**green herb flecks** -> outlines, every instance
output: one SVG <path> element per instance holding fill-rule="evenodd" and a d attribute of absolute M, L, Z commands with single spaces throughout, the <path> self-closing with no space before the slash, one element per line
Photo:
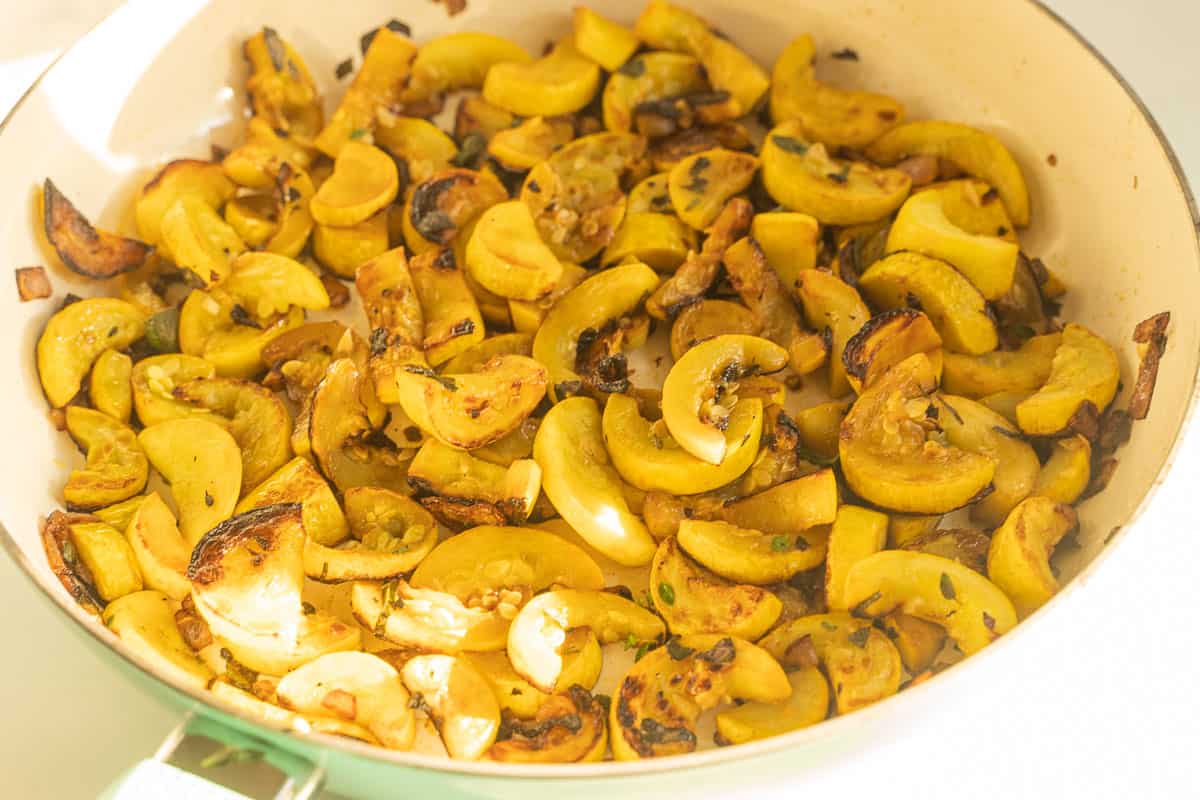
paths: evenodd
<path fill-rule="evenodd" d="M 792 137 L 776 134 L 771 137 L 773 144 L 786 152 L 797 155 L 805 155 L 810 145 L 800 140 Z"/>
<path fill-rule="evenodd" d="M 666 582 L 660 582 L 657 589 L 659 599 L 668 606 L 673 606 L 675 602 L 675 592 L 672 586 Z"/>

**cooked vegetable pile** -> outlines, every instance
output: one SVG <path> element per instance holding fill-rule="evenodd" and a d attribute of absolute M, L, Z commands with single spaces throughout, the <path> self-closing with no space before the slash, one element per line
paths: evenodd
<path fill-rule="evenodd" d="M 160 671 L 273 725 L 347 736 L 402 751 L 437 733 L 449 757 L 525 763 L 639 759 L 696 750 L 700 715 L 714 708 L 718 745 L 771 737 L 873 704 L 986 646 L 1048 601 L 1058 588 L 1052 554 L 1078 527 L 1073 505 L 1104 486 L 1132 415 L 1111 407 L 1122 378 L 1114 348 L 1085 326 L 1056 319 L 1064 284 L 1019 245 L 1032 209 L 1020 166 L 996 137 L 955 121 L 908 121 L 898 99 L 821 83 L 814 40 L 800 35 L 767 73 L 704 19 L 655 0 L 629 30 L 586 8 L 540 58 L 491 33 L 450 33 L 417 46 L 397 22 L 364 36 L 362 62 L 330 116 L 302 56 L 269 27 L 244 42 L 252 113 L 244 141 L 210 160 L 172 160 L 136 194 L 137 239 L 96 229 L 49 179 L 44 190 L 45 232 L 66 267 L 102 282 L 109 296 L 67 299 L 37 342 L 37 368 L 55 419 L 84 452 L 42 534 L 51 566 L 74 598 Z M 1167 339 L 1164 315 L 1138 327 L 1152 373 Z M 1152 374 L 1139 380 L 1138 418 L 1148 412 Z M 50 293 L 44 275 L 23 274 L 31 297 Z M 603 665 L 615 677 L 611 697 L 594 692 Z M 433 123 L 455 100 L 452 134 Z"/>

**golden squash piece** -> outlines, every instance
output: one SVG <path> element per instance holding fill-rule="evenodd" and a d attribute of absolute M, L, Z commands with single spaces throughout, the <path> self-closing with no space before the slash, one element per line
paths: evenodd
<path fill-rule="evenodd" d="M 830 335 L 830 378 L 829 389 L 831 397 L 839 397 L 848 393 L 850 389 L 844 357 L 848 343 L 863 327 L 871 317 L 870 311 L 856 290 L 832 273 L 819 269 L 810 269 L 801 273 L 797 279 L 796 292 L 810 326 L 818 331 L 827 330 Z"/>
<path fill-rule="evenodd" d="M 979 402 L 1000 414 L 1012 423 L 1017 424 L 1017 418 L 1016 409 L 1019 404 L 1034 394 L 1034 390 L 1018 390 L 1016 391 L 1006 391 L 998 392 L 979 398 Z"/>
<path fill-rule="evenodd" d="M 156 491 L 142 500 L 126 528 L 126 537 L 134 555 L 146 587 L 159 591 L 176 601 L 181 601 L 191 593 L 191 584 L 187 577 L 187 569 L 192 549 L 177 527 L 175 516 Z"/>
<path fill-rule="evenodd" d="M 685 52 L 697 58 L 701 62 L 714 89 L 727 92 L 736 103 L 736 117 L 753 112 L 768 90 L 770 79 L 762 68 L 733 44 L 710 30 L 708 23 L 689 11 L 661 0 L 651 0 L 635 24 L 635 32 L 642 41 L 653 48 Z"/>
<path fill-rule="evenodd" d="M 382 423 L 382 410 L 372 401 L 367 376 L 351 358 L 340 358 L 332 363 L 314 393 L 308 423 L 308 434 L 313 456 L 327 478 L 342 492 L 356 486 L 377 486 L 401 492 L 407 487 L 401 467 L 401 457 L 394 447 L 381 443 L 375 434 Z"/>
<path fill-rule="evenodd" d="M 928 358 L 918 353 L 907 359 L 886 374 L 872 387 L 861 394 L 842 423 L 839 444 L 840 461 L 845 478 L 851 489 L 868 501 L 889 510 L 918 514 L 944 513 L 968 503 L 989 486 L 996 471 L 996 461 L 991 457 L 927 440 L 931 391 L 937 386 Z"/>
<path fill-rule="evenodd" d="M 519 460 L 532 458 L 534 438 L 541 422 L 540 418 L 529 417 L 511 433 L 491 444 L 471 452 L 473 456 L 486 462 L 504 467 L 509 467 Z"/>
<path fill-rule="evenodd" d="M 1040 472 L 1040 463 L 1032 446 L 1023 439 L 1020 429 L 997 413 L 977 402 L 951 395 L 941 395 L 939 399 L 940 412 L 938 420 L 949 444 L 967 451 L 990 457 L 995 461 L 996 467 L 992 482 L 993 491 L 971 507 L 971 518 L 990 528 L 999 525 L 1016 505 L 1032 492 Z"/>
<path fill-rule="evenodd" d="M 112 417 L 120 422 L 128 423 L 132 410 L 132 392 L 131 385 L 132 361 L 129 356 L 116 350 L 107 350 L 100 355 L 93 366 L 89 381 L 89 397 L 94 408 Z"/>
<path fill-rule="evenodd" d="M 86 455 L 86 466 L 72 471 L 63 490 L 64 499 L 71 510 L 80 511 L 98 509 L 127 499 L 141 492 L 147 481 L 149 467 L 146 456 L 132 430 L 125 424 L 101 412 L 81 406 L 68 406 L 66 413 L 67 432 Z"/>
<path fill-rule="evenodd" d="M 218 287 L 211 291 L 193 290 L 181 308 L 179 322 L 179 345 L 184 354 L 201 358 L 213 364 L 219 376 L 247 379 L 256 377 L 266 368 L 261 354 L 265 347 L 281 333 L 300 326 L 304 320 L 303 310 L 293 306 L 286 314 L 257 317 L 238 304 L 232 296 Z"/>
<path fill-rule="evenodd" d="M 826 360 L 828 347 L 824 335 L 804 330 L 801 317 L 787 289 L 767 262 L 765 254 L 752 237 L 746 237 L 728 246 L 721 255 L 730 281 L 744 303 L 754 314 L 761 324 L 763 337 L 787 349 L 791 366 L 797 374 L 806 374 L 818 368 Z M 680 282 L 683 268 L 667 284 Z M 705 244 L 706 248 L 717 237 L 713 233 Z"/>
<path fill-rule="evenodd" d="M 516 429 L 532 413 L 546 393 L 547 370 L 534 359 L 516 355 L 495 356 L 472 373 L 437 375 L 424 366 L 410 365 L 397 372 L 396 381 L 400 404 L 411 419 L 424 431 L 450 446 L 471 450 L 496 442 Z"/>
<path fill-rule="evenodd" d="M 508 199 L 508 192 L 491 172 L 452 168 L 434 174 L 411 189 L 406 196 L 402 218 L 403 235 L 406 244 L 416 254 L 450 244 L 485 210 Z"/>
<path fill-rule="evenodd" d="M 326 582 L 339 582 L 347 580 L 380 580 L 411 571 L 437 544 L 437 522 L 425 509 L 404 495 L 384 488 L 361 486 L 349 489 L 344 493 L 345 519 L 358 544 L 348 548 L 336 549 L 321 544 L 310 531 L 305 547 L 305 572 L 309 577 Z"/>
<path fill-rule="evenodd" d="M 500 725 L 500 709 L 484 677 L 465 660 L 446 655 L 419 655 L 408 661 L 402 671 L 404 683 L 412 693 L 422 701 L 422 707 L 433 721 L 451 759 L 477 760 L 485 754 L 495 741 Z"/>
<path fill-rule="evenodd" d="M 669 537 L 659 544 L 650 569 L 650 592 L 656 608 L 674 635 L 685 635 L 703 633 L 729 634 L 752 640 L 762 636 L 777 620 L 782 610 L 782 603 L 773 593 L 761 587 L 729 581 L 705 569 L 683 552 L 676 537 Z"/>
<path fill-rule="evenodd" d="M 450 168 L 452 159 L 458 154 L 458 147 L 448 135 L 427 119 L 408 116 L 393 117 L 386 115 L 377 121 L 375 132 L 375 143 L 405 163 L 409 183 L 421 183 L 436 173 Z"/>
<path fill-rule="evenodd" d="M 468 95 L 462 99 L 455 114 L 454 138 L 459 141 L 463 141 L 473 133 L 487 142 L 497 133 L 519 123 L 519 118 L 510 112 L 492 104 L 478 96 Z"/>
<path fill-rule="evenodd" d="M 192 272 L 207 286 L 222 281 L 230 274 L 232 259 L 246 250 L 246 245 L 237 234 L 204 199 L 196 195 L 184 195 L 163 214 L 160 226 L 164 245 L 177 265 Z"/>
<path fill-rule="evenodd" d="M 742 495 L 748 495 L 780 484 L 803 474 L 816 471 L 809 467 L 809 454 L 802 451 L 797 427 L 784 408 L 787 391 L 783 383 L 769 378 L 761 377 L 756 379 L 749 386 L 745 380 L 739 384 L 739 395 L 743 403 L 747 398 L 746 392 L 758 393 L 767 404 L 764 414 L 762 445 L 753 464 L 733 490 Z"/>
<path fill-rule="evenodd" d="M 262 383 L 271 388 L 282 388 L 290 400 L 302 405 L 322 378 L 329 364 L 335 359 L 335 355 L 348 355 L 363 360 L 368 346 L 358 335 L 339 322 L 328 321 L 316 323 L 307 323 L 276 337 L 263 349 L 262 358 L 271 370 Z"/>
<path fill-rule="evenodd" d="M 916 193 L 904 203 L 892 224 L 887 239 L 887 252 L 914 251 L 948 262 L 961 272 L 978 288 L 985 299 L 994 300 L 1006 294 L 1012 286 L 1020 246 L 995 235 L 995 229 L 985 234 L 977 234 L 963 229 L 950 220 L 944 206 L 946 190 L 932 189 Z"/>
<path fill-rule="evenodd" d="M 378 109 L 401 105 L 405 84 L 410 76 L 417 49 L 407 38 L 383 26 L 376 31 L 364 56 L 362 64 L 338 106 L 314 142 L 323 153 L 335 159 L 347 143 L 369 138 L 377 123 Z"/>
<path fill-rule="evenodd" d="M 563 272 L 556 284 L 548 294 L 536 301 L 508 300 L 505 304 L 508 320 L 516 331 L 531 336 L 536 333 L 546 318 L 549 312 L 567 292 L 573 289 L 588 276 L 588 271 L 579 265 L 568 263 L 562 263 Z M 532 352 L 532 339 L 529 352 L 520 354 L 529 356 Z M 487 291 L 480 288 L 476 292 L 477 297 L 480 291 Z"/>
<path fill-rule="evenodd" d="M 519 199 L 495 205 L 485 211 L 475 226 L 466 250 L 467 266 L 473 277 L 485 288 L 505 298 L 534 301 L 549 293 L 560 279 L 563 269 L 555 255 L 540 238 L 528 206 Z"/>
<path fill-rule="evenodd" d="M 319 277 L 311 270 L 291 258 L 272 253 L 255 252 L 242 254 L 234 260 L 231 273 L 222 287 L 251 312 L 263 318 L 273 313 L 286 313 L 292 305 L 308 310 L 323 310 L 329 308 L 330 298 Z"/>
<path fill-rule="evenodd" d="M 215 641 L 230 650 L 236 660 L 252 670 L 279 676 L 326 653 L 360 648 L 361 631 L 323 612 L 305 613 L 301 598 L 303 575 L 302 553 L 305 536 L 299 503 L 263 507 L 235 516 L 208 532 L 195 546 L 188 569 L 194 607 L 208 625 Z"/>
<path fill-rule="evenodd" d="M 677 536 L 679 545 L 700 564 L 725 579 L 745 584 L 764 585 L 786 581 L 798 573 L 818 566 L 826 557 L 826 536 L 819 527 L 794 536 L 773 535 L 756 530 L 743 528 L 725 522 L 685 519 L 680 522 Z"/>
<path fill-rule="evenodd" d="M 429 363 L 434 366 L 443 364 L 467 349 L 483 341 L 485 334 L 484 323 L 479 307 L 462 271 L 456 262 L 453 249 L 444 249 L 424 253 L 411 259 L 408 266 L 414 288 L 421 306 L 424 329 L 421 344 Z"/>
<path fill-rule="evenodd" d="M 84 612 L 96 618 L 100 617 L 104 602 L 95 589 L 92 577 L 74 549 L 70 529 L 71 524 L 93 522 L 97 518 L 90 514 L 72 513 L 55 510 L 48 515 L 40 527 L 41 541 L 49 569 L 63 588 Z"/>
<path fill-rule="evenodd" d="M 297 712 L 319 716 L 331 716 L 366 727 L 385 748 L 403 750 L 411 748 L 416 732 L 416 721 L 408 691 L 395 668 L 378 656 L 362 652 L 337 652 L 326 654 L 289 672 L 281 678 L 275 690 L 280 706 Z"/>
<path fill-rule="evenodd" d="M 491 506 L 505 519 L 519 524 L 528 518 L 540 491 L 542 473 L 536 462 L 528 459 L 517 460 L 506 468 L 475 457 L 469 453 L 449 446 L 435 439 L 429 439 L 421 447 L 408 467 L 408 482 L 422 494 L 432 493 L 466 506 L 477 503 Z"/>
<path fill-rule="evenodd" d="M 703 68 L 697 59 L 689 55 L 672 52 L 648 52 L 636 56 L 609 77 L 602 94 L 602 111 L 605 127 L 611 131 L 629 131 L 633 129 L 638 107 L 648 103 L 682 97 L 705 91 L 709 88 Z"/>
<path fill-rule="evenodd" d="M 516 593 L 528 597 L 551 586 L 559 586 L 582 590 L 597 591 L 603 587 L 603 576 L 599 566 L 583 549 L 555 534 L 533 528 L 479 526 L 443 541 L 424 559 L 411 576 L 410 583 L 413 587 L 450 593 L 465 602 L 486 605 L 509 593 Z"/>
<path fill-rule="evenodd" d="M 852 400 L 836 400 L 822 403 L 801 410 L 794 415 L 793 419 L 799 431 L 800 443 L 805 449 L 827 461 L 837 458 L 839 434 L 841 423 L 852 404 Z"/>
<path fill-rule="evenodd" d="M 777 211 L 769 213 L 755 214 L 751 226 L 751 235 L 761 248 L 770 267 L 775 271 L 784 287 L 790 291 L 795 287 L 802 272 L 816 266 L 819 243 L 819 224 L 816 219 L 807 214 L 792 212 Z"/>
<path fill-rule="evenodd" d="M 527 724 L 509 720 L 504 731 L 508 738 L 502 738 L 492 746 L 487 756 L 494 761 L 514 763 L 573 763 L 602 761 L 607 747 L 606 707 L 581 685 L 571 685 L 566 694 L 549 697 Z"/>
<path fill-rule="evenodd" d="M 240 186 L 261 190 L 273 189 L 285 163 L 298 170 L 309 170 L 317 153 L 306 140 L 301 141 L 291 138 L 285 129 L 276 129 L 265 117 L 255 116 L 248 122 L 245 141 L 226 155 L 221 164 L 227 176 Z M 226 217 L 228 222 L 229 206 L 236 203 L 235 199 L 226 204 Z"/>
<path fill-rule="evenodd" d="M 846 601 L 859 612 L 876 618 L 896 610 L 943 626 L 965 655 L 971 655 L 1013 627 L 1018 620 L 1013 605 L 997 586 L 975 571 L 953 560 L 920 552 L 889 550 L 874 554 L 856 563 L 846 577 Z"/>
<path fill-rule="evenodd" d="M 669 171 L 668 186 L 672 204 L 679 218 L 694 229 L 703 230 L 711 226 L 728 200 L 748 187 L 758 167 L 758 159 L 750 154 L 717 148 L 684 158 Z"/>
<path fill-rule="evenodd" d="M 663 421 L 679 446 L 692 455 L 708 464 L 720 465 L 727 455 L 728 445 L 724 431 L 728 424 L 729 415 L 737 400 L 736 381 L 744 375 L 777 372 L 787 364 L 787 351 L 767 339 L 742 335 L 722 335 L 705 341 L 685 353 L 669 371 L 662 388 Z"/>
<path fill-rule="evenodd" d="M 70 540 L 79 559 L 90 574 L 97 593 L 102 600 L 109 602 L 143 589 L 143 579 L 135 555 L 128 542 L 117 529 L 103 522 L 80 522 L 69 524 Z"/>
<path fill-rule="evenodd" d="M 1042 465 L 1032 494 L 1044 496 L 1058 503 L 1067 504 L 1075 503 L 1086 489 L 1091 477 L 1091 445 L 1084 436 L 1078 434 L 1068 438 L 1055 439 L 1051 444 L 1050 458 Z"/>
<path fill-rule="evenodd" d="M 697 246 L 696 232 L 673 214 L 647 213 L 627 213 L 603 252 L 601 259 L 602 265 L 632 261 L 645 263 L 661 272 L 671 272 L 682 263 L 690 251 L 694 251 Z"/>
<path fill-rule="evenodd" d="M 660 490 L 679 495 L 707 492 L 733 481 L 749 468 L 758 452 L 763 423 L 763 403 L 756 399 L 745 399 L 732 409 L 724 434 L 726 441 L 726 455 L 720 464 L 714 465 L 701 460 L 680 448 L 662 425 L 652 423 L 641 416 L 636 399 L 627 395 L 611 394 L 607 400 L 602 425 L 604 441 L 613 465 L 624 480 L 643 491 Z"/>
<path fill-rule="evenodd" d="M 892 641 L 900 655 L 904 667 L 913 676 L 931 668 L 944 647 L 947 636 L 945 631 L 941 626 L 897 611 L 882 618 L 881 624 L 885 633 Z"/>
<path fill-rule="evenodd" d="M 464 653 L 460 656 L 478 670 L 490 684 L 502 711 L 507 716 L 528 719 L 538 716 L 544 707 L 554 708 L 557 704 L 550 702 L 552 697 L 533 686 L 514 669 L 506 653 L 501 650 L 483 653 Z M 559 682 L 568 687 L 578 686 L 590 690 L 595 684 L 602 668 L 603 654 L 595 634 L 589 628 L 578 628 L 568 632 L 560 649 L 564 656 Z"/>
<path fill-rule="evenodd" d="M 37 346 L 37 367 L 42 386 L 50 405 L 55 408 L 63 407 L 79 392 L 84 378 L 100 355 L 110 349 L 119 351 L 143 336 L 146 316 L 139 308 L 123 300 L 106 297 L 86 298 L 66 306 L 51 317 L 40 337 Z"/>
<path fill-rule="evenodd" d="M 600 82 L 600 68 L 576 49 L 571 36 L 559 41 L 548 54 L 539 60 L 528 63 L 509 62 L 494 65 L 488 71 L 481 90 L 484 100 L 520 116 L 529 117 L 540 115 L 553 116 L 573 113 L 587 105 L 595 94 Z"/>
<path fill-rule="evenodd" d="M 943 374 L 942 341 L 928 316 L 920 311 L 904 308 L 884 312 L 871 318 L 846 344 L 842 354 L 842 361 L 849 384 L 858 393 L 869 387 L 890 369 L 915 353 L 924 353 L 930 361 L 935 377 Z"/>
<path fill-rule="evenodd" d="M 573 20 L 574 42 L 579 51 L 610 72 L 614 72 L 629 60 L 639 46 L 639 40 L 633 32 L 587 7 L 579 6 L 575 8 Z"/>
<path fill-rule="evenodd" d="M 792 688 L 780 664 L 762 648 L 740 638 L 717 634 L 701 634 L 674 638 L 666 645 L 653 650 L 631 666 L 621 681 L 611 704 L 609 722 L 614 759 L 624 761 L 693 752 L 696 748 L 695 722 L 701 713 L 731 699 L 778 704 L 788 698 Z"/>
<path fill-rule="evenodd" d="M 1027 188 L 1020 167 L 1010 153 L 996 137 L 966 125 L 950 122 L 927 120 L 903 124 L 873 142 L 867 149 L 867 156 L 878 163 L 893 164 L 911 156 L 928 155 L 949 161 L 968 173 L 996 188 L 1013 222 L 1019 226 L 1027 226 L 1030 220 L 1030 206 Z"/>
<path fill-rule="evenodd" d="M 123 281 L 118 291 L 119 298 L 129 302 L 140 310 L 148 317 L 153 316 L 168 310 L 168 306 L 160 294 L 152 287 L 148 281 L 139 279 L 140 274 L 136 273 Z M 22 293 L 21 284 L 29 282 L 25 276 L 33 273 L 19 273 L 18 278 L 18 294 Z M 24 269 L 44 269 L 39 267 Z"/>
<path fill-rule="evenodd" d="M 146 357 L 133 365 L 130 378 L 133 404 L 142 426 L 150 426 L 166 420 L 187 416 L 208 415 L 208 411 L 178 398 L 174 393 L 176 388 L 195 380 L 212 378 L 215 374 L 215 367 L 204 359 L 179 353 L 173 353 Z"/>
<path fill-rule="evenodd" d="M 523 606 L 509 627 L 507 650 L 514 669 L 534 686 L 544 692 L 551 693 L 568 689 L 560 683 L 564 659 L 559 650 L 568 630 L 583 627 L 591 629 L 600 643 L 607 644 L 631 638 L 643 642 L 657 642 L 665 633 L 663 622 L 658 616 L 635 603 L 611 592 L 561 589 L 539 594 Z"/>
<path fill-rule="evenodd" d="M 774 536 L 788 536 L 805 533 L 806 537 L 811 527 L 833 523 L 838 505 L 837 479 L 831 469 L 825 469 L 786 482 L 728 504 L 722 503 L 715 517 L 742 528 L 752 529 Z"/>
<path fill-rule="evenodd" d="M 174 617 L 178 604 L 160 591 L 146 590 L 128 594 L 107 605 L 103 614 L 104 624 L 134 653 L 158 671 L 170 676 L 183 685 L 198 690 L 206 688 L 214 673 L 186 643 L 179 631 Z"/>
<path fill-rule="evenodd" d="M 223 423 L 241 450 L 242 469 L 241 473 L 242 491 L 248 491 L 257 486 L 288 461 L 291 456 L 289 437 L 293 423 L 286 406 L 275 394 L 261 385 L 248 381 L 214 377 L 193 380 L 176 387 L 173 394 L 179 400 L 211 411 L 210 421 Z"/>
<path fill-rule="evenodd" d="M 823 674 L 816 667 L 807 667 L 787 675 L 792 691 L 789 699 L 776 703 L 750 702 L 718 713 L 716 719 L 717 732 L 729 743 L 738 744 L 767 738 L 814 725 L 824 720 L 828 714 L 829 700 L 829 685 Z"/>
<path fill-rule="evenodd" d="M 813 38 L 807 33 L 792 41 L 775 62 L 770 93 L 770 111 L 772 121 L 777 124 L 789 120 L 799 121 L 805 134 L 813 141 L 832 147 L 862 148 L 901 122 L 904 115 L 904 106 L 891 97 L 870 92 L 839 89 L 816 80 L 814 65 L 816 54 Z"/>
<path fill-rule="evenodd" d="M 196 543 L 207 532 L 232 514 L 241 491 L 242 459 L 237 443 L 225 428 L 209 420 L 190 417 L 161 422 L 146 428 L 137 437 L 150 462 L 171 486 L 171 492 L 180 516 L 180 529 L 189 543 Z"/>
<path fill-rule="evenodd" d="M 464 651 L 485 652 L 504 650 L 510 620 L 495 610 L 467 606 L 452 594 L 428 589 L 415 589 L 399 578 L 382 584 L 363 582 L 352 583 L 350 593 L 351 610 L 356 620 L 375 635 L 401 646 L 414 648 L 421 652 L 459 653 Z"/>
<path fill-rule="evenodd" d="M 687 306 L 681 310 L 672 325 L 670 339 L 672 358 L 678 360 L 692 347 L 716 336 L 728 334 L 760 335 L 763 326 L 755 314 L 743 305 L 725 300 L 705 299 Z"/>
<path fill-rule="evenodd" d="M 409 102 L 434 94 L 461 89 L 478 89 L 483 86 L 486 76 L 493 66 L 503 63 L 527 63 L 532 60 L 524 49 L 510 40 L 493 34 L 477 32 L 456 32 L 439 36 L 422 45 L 412 66 L 412 81 L 404 99 Z"/>
<path fill-rule="evenodd" d="M 299 257 L 314 229 L 314 221 L 310 210 L 311 200 L 316 191 L 312 178 L 304 171 L 285 162 L 280 168 L 274 184 L 275 215 L 278 221 L 278 228 L 262 247 L 267 251 L 291 258 Z"/>
<path fill-rule="evenodd" d="M 858 289 L 874 306 L 884 309 L 895 309 L 917 305 L 929 317 L 948 350 L 977 356 L 995 350 L 999 342 L 995 323 L 980 292 L 963 276 L 944 262 L 915 253 L 892 254 L 873 264 L 859 279 Z"/>
<path fill-rule="evenodd" d="M 844 611 L 850 608 L 845 599 L 845 576 L 854 563 L 884 548 L 887 542 L 888 517 L 878 512 L 852 505 L 842 505 L 829 532 L 828 553 L 825 560 L 825 589 L 826 605 L 830 610 Z"/>
<path fill-rule="evenodd" d="M 1003 392 L 1033 392 L 1042 387 L 1050 377 L 1054 356 L 1063 340 L 1061 332 L 1031 337 L 1015 351 L 997 351 L 975 356 L 952 353 L 946 353 L 942 379 L 943 389 L 948 392 L 975 399 Z"/>
<path fill-rule="evenodd" d="M 247 89 L 255 115 L 271 126 L 304 137 L 316 136 L 323 119 L 321 98 L 307 66 L 295 50 L 272 28 L 264 27 L 260 32 L 248 38 L 243 45 L 243 53 L 251 68 L 251 74 L 247 81 Z"/>
<path fill-rule="evenodd" d="M 236 186 L 225 174 L 220 163 L 187 159 L 170 161 L 149 181 L 139 189 L 134 205 L 136 225 L 142 240 L 153 245 L 160 246 L 163 240 L 161 227 L 163 218 L 169 209 L 185 196 L 197 198 L 214 210 L 219 210 L 234 194 Z"/>
<path fill-rule="evenodd" d="M 1120 380 L 1120 366 L 1113 348 L 1100 337 L 1082 325 L 1068 323 L 1063 330 L 1061 343 L 1053 357 L 1050 375 L 1038 391 L 1017 406 L 1017 418 L 1022 430 L 1031 435 L 1055 435 L 1067 428 L 1073 416 L 1088 403 L 1097 411 L 1104 411 L 1115 396 Z"/>
<path fill-rule="evenodd" d="M 1077 515 L 1072 507 L 1042 496 L 1032 496 L 1016 506 L 1005 521 L 993 534 L 987 558 L 987 575 L 1011 600 L 1019 618 L 1024 619 L 1046 603 L 1060 588 L 1048 560 L 1063 537 L 1078 527 Z"/>
<path fill-rule="evenodd" d="M 669 194 L 669 172 L 660 172 L 645 178 L 637 183 L 628 193 L 626 213 L 630 215 L 644 213 L 659 213 L 666 214 L 675 212 Z"/>
<path fill-rule="evenodd" d="M 541 237 L 561 260 L 581 264 L 598 253 L 608 244 L 625 213 L 626 201 L 622 188 L 639 180 L 648 170 L 645 138 L 629 133 L 608 132 L 583 136 L 560 150 L 530 171 L 522 187 L 521 200 L 529 205 Z"/>
<path fill-rule="evenodd" d="M 993 236 L 1014 244 L 1019 242 L 1016 229 L 998 193 L 983 181 L 971 178 L 963 178 L 935 183 L 921 188 L 920 192 L 936 192 L 940 197 L 940 205 L 945 216 L 952 225 L 970 234 Z M 1048 281 L 1048 276 L 1034 282 L 1039 285 Z M 1018 264 L 1024 257 L 1018 256 Z"/>
<path fill-rule="evenodd" d="M 153 249 L 146 243 L 95 228 L 57 188 L 48 177 L 43 186 L 43 228 L 47 238 L 66 266 L 73 271 L 90 278 L 103 280 L 141 267 Z"/>
<path fill-rule="evenodd" d="M 560 400 L 572 392 L 563 390 L 572 384 L 578 385 L 582 377 L 575 371 L 579 338 L 587 330 L 599 331 L 609 322 L 633 314 L 648 293 L 658 286 L 659 278 L 651 268 L 643 264 L 627 264 L 608 269 L 588 278 L 569 291 L 551 308 L 533 340 L 533 357 L 547 368 L 551 399 Z"/>
<path fill-rule="evenodd" d="M 593 547 L 609 558 L 625 566 L 641 566 L 653 559 L 655 545 L 644 524 L 630 511 L 623 494 L 623 483 L 609 459 L 603 439 L 601 414 L 594 400 L 586 397 L 573 397 L 559 402 L 547 413 L 535 438 L 534 455 L 543 472 L 543 491 L 560 515 Z"/>
<path fill-rule="evenodd" d="M 841 610 L 829 613 L 805 616 L 780 625 L 760 641 L 759 645 L 783 664 L 809 668 L 819 662 L 831 676 L 838 713 L 845 714 L 887 698 L 896 693 L 903 675 L 899 653 L 885 634 L 873 627 L 869 619 L 863 620 Z"/>
<path fill-rule="evenodd" d="M 355 282 L 371 331 L 370 371 L 379 401 L 393 405 L 399 402 L 398 380 L 400 372 L 410 365 L 424 366 L 425 362 L 422 352 L 425 327 L 423 311 L 403 248 L 396 247 L 361 265 L 357 271 Z"/>
<path fill-rule="evenodd" d="M 505 355 L 514 355 L 531 356 L 533 336 L 529 333 L 515 332 L 494 335 L 472 345 L 444 364 L 442 370 L 449 374 L 461 374 L 473 372 L 496 356 Z"/>
<path fill-rule="evenodd" d="M 571 141 L 575 135 L 574 125 L 569 117 L 556 117 L 548 119 L 542 116 L 534 116 L 516 126 L 496 133 L 488 143 L 488 153 L 507 169 L 518 171 L 528 170 L 547 158 L 554 152 Z"/>
<path fill-rule="evenodd" d="M 381 149 L 356 141 L 350 141 L 341 147 L 336 157 L 333 174 L 320 187 L 310 202 L 310 212 L 317 223 L 332 226 L 350 226 L 359 224 L 390 204 L 396 198 L 399 188 L 399 177 L 394 160 Z"/>
<path fill-rule="evenodd" d="M 145 495 L 136 495 L 128 499 L 91 512 L 91 515 L 110 525 L 120 531 L 126 531 L 133 517 L 142 503 L 148 497 Z"/>
<path fill-rule="evenodd" d="M 763 185 L 772 198 L 790 210 L 808 214 L 823 224 L 848 225 L 870 222 L 884 218 L 901 205 L 909 194 L 911 178 L 899 170 L 877 168 L 861 162 L 840 161 L 831 157 L 823 144 L 810 142 L 805 136 L 801 122 L 787 120 L 770 131 L 763 145 L 761 155 Z"/>

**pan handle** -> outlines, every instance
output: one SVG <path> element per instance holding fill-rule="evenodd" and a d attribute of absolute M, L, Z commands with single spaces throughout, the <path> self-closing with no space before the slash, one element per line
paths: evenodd
<path fill-rule="evenodd" d="M 99 800 L 239 800 L 313 800 L 324 783 L 325 773 L 321 767 L 291 754 L 278 750 L 265 741 L 234 731 L 190 712 L 168 735 L 155 754 L 130 768 L 99 796 Z"/>

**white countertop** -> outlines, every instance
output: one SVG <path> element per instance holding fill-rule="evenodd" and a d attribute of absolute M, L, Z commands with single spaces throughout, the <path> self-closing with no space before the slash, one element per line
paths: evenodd
<path fill-rule="evenodd" d="M 1189 503 L 1200 478 L 1200 425 L 1194 427 L 1174 470 L 1136 531 L 1065 606 L 1036 625 L 1025 640 L 1025 651 L 1039 656 L 1011 672 L 1008 686 L 983 687 L 962 706 L 935 708 L 901 737 L 873 745 L 852 758 L 806 772 L 788 786 L 755 789 L 753 796 L 867 797 L 873 792 L 893 798 L 1176 798 L 1200 796 L 1200 772 L 1193 766 L 1200 741 L 1200 692 L 1196 687 L 1200 634 L 1196 620 L 1200 513 Z M 180 714 L 143 694 L 81 641 L 81 634 L 36 593 L 7 557 L 0 556 L 0 605 L 12 637 L 1 662 L 0 795 L 6 798 L 91 798 L 128 766 L 151 753 Z M 1194 39 L 1200 28 L 1200 4 L 1193 0 L 1144 0 L 1140 3 L 1050 0 L 1048 4 L 1070 22 L 1116 65 L 1158 118 L 1196 186 L 1200 190 L 1200 108 L 1196 100 L 1200 58 Z M 118 4 L 115 0 L 44 0 L 40 3 L 8 4 L 0 31 L 0 117 L 56 54 Z"/>

